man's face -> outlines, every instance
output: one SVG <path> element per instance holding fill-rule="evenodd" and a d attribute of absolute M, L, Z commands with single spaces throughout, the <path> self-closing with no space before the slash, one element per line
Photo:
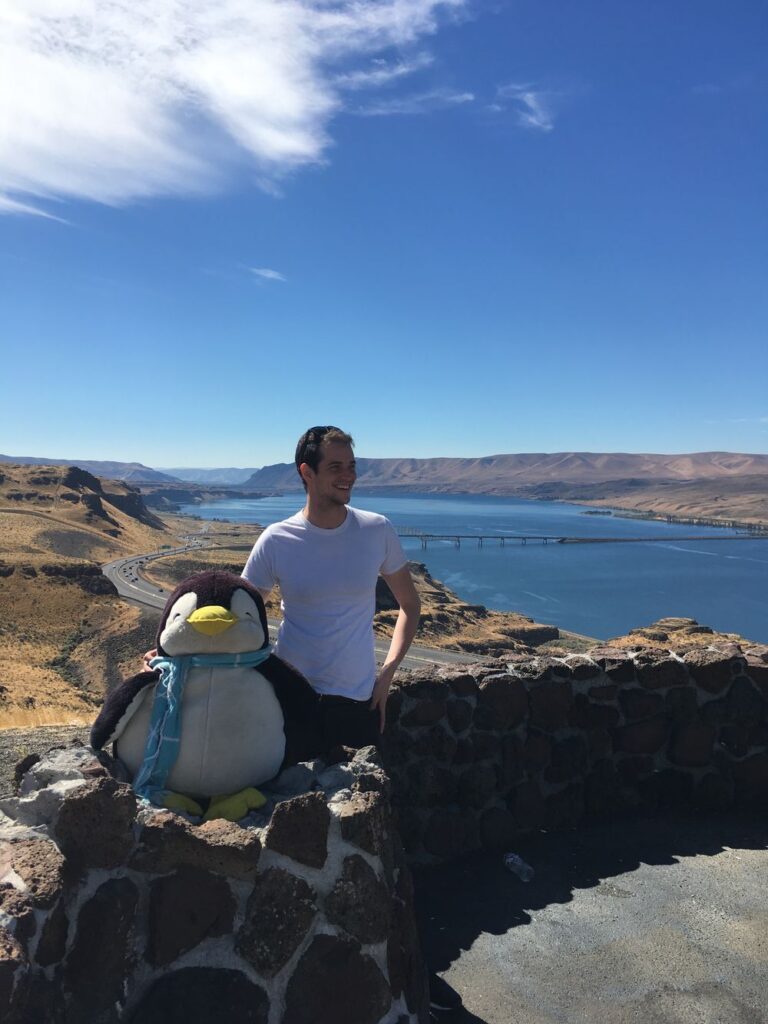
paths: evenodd
<path fill-rule="evenodd" d="M 356 479 L 356 464 L 352 446 L 341 442 L 333 442 L 321 447 L 321 457 L 317 470 L 313 472 L 310 467 L 306 467 L 309 471 L 304 478 L 307 483 L 308 493 L 315 499 L 325 500 L 338 504 L 346 504 L 350 499 L 352 488 Z"/>

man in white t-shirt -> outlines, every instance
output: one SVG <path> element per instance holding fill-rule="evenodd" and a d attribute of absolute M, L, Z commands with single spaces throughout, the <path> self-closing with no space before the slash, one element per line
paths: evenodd
<path fill-rule="evenodd" d="M 419 623 L 420 603 L 401 545 L 392 526 L 385 517 L 347 506 L 356 477 L 352 437 L 334 426 L 312 427 L 299 439 L 294 460 L 306 491 L 306 504 L 300 513 L 267 528 L 257 540 L 242 573 L 266 597 L 276 583 L 281 587 L 283 617 L 275 652 L 305 675 L 320 696 L 325 742 L 358 746 L 376 742 L 385 722 L 386 699 L 396 670 L 409 648 Z M 377 673 L 372 630 L 377 577 L 382 574 L 401 608 L 386 659 Z"/>

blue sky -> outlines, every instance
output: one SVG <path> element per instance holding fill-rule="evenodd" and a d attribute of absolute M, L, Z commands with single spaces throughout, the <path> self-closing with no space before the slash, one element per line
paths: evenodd
<path fill-rule="evenodd" d="M 521 451 L 768 451 L 766 268 L 766 12 L 760 2 L 543 0 L 491 3 L 382 0 L 378 3 L 206 0 L 93 3 L 80 0 L 9 0 L 0 17 L 0 330 L 4 386 L 0 415 L 0 451 L 7 454 L 137 461 L 156 466 L 260 465 L 290 460 L 297 435 L 311 424 L 335 422 L 356 435 L 358 454 L 376 457 L 468 456 Z"/>

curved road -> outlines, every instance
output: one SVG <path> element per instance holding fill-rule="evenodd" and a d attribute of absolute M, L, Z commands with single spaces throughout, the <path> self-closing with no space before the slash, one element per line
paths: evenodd
<path fill-rule="evenodd" d="M 127 600 L 159 610 L 163 608 L 171 592 L 148 581 L 142 574 L 142 569 L 151 561 L 213 545 L 198 535 L 192 534 L 181 538 L 185 542 L 182 546 L 160 550 L 116 560 L 102 566 L 102 571 L 115 586 L 120 596 Z M 481 656 L 428 648 L 413 645 L 402 663 L 402 667 L 414 669 L 432 665 L 460 665 L 475 664 L 483 660 Z M 377 641 L 375 645 L 377 662 L 383 662 L 389 647 L 388 641 Z M 274 641 L 279 624 L 276 620 L 269 620 L 270 636 Z"/>

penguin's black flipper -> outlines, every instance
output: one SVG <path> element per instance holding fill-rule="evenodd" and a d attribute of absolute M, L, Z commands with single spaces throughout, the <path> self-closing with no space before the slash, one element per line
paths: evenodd
<path fill-rule="evenodd" d="M 303 675 L 274 654 L 256 668 L 272 685 L 283 712 L 285 721 L 286 747 L 283 766 L 313 759 L 323 754 L 321 737 L 319 697 Z"/>
<path fill-rule="evenodd" d="M 102 709 L 92 727 L 90 738 L 91 746 L 97 751 L 117 739 L 134 713 L 138 709 L 146 695 L 146 687 L 155 684 L 160 677 L 158 669 L 140 673 L 124 681 L 107 695 Z"/>

